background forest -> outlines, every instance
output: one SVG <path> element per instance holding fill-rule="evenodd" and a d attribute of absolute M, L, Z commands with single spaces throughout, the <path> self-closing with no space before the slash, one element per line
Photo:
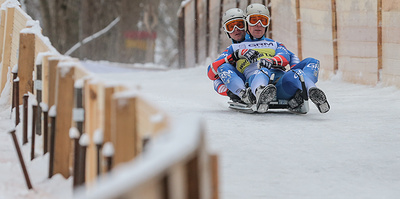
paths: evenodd
<path fill-rule="evenodd" d="M 182 0 L 20 0 L 23 9 L 35 20 L 39 20 L 45 36 L 49 37 L 52 44 L 60 53 L 64 54 L 76 44 L 106 27 L 113 21 L 119 19 L 118 23 L 103 35 L 83 45 L 70 55 L 81 59 L 98 60 L 106 60 L 114 62 L 129 63 L 146 63 L 150 62 L 161 63 L 167 66 L 178 67 L 177 33 L 178 23 L 177 13 Z"/>

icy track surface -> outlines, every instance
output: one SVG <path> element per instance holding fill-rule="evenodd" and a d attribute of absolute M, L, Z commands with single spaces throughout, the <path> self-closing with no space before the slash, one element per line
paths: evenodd
<path fill-rule="evenodd" d="M 326 114 L 319 113 L 315 105 L 310 102 L 310 112 L 305 115 L 292 114 L 286 111 L 275 111 L 264 114 L 244 114 L 228 109 L 227 97 L 220 96 L 213 90 L 212 83 L 206 76 L 206 66 L 188 69 L 153 72 L 144 72 L 112 74 L 98 74 L 109 81 L 122 82 L 139 89 L 139 93 L 172 116 L 200 116 L 205 122 L 209 148 L 220 156 L 220 180 L 221 198 L 228 199 L 302 198 L 306 199 L 335 198 L 400 198 L 400 90 L 393 87 L 374 87 L 345 83 L 337 76 L 328 81 L 321 81 L 316 84 L 326 93 L 332 109 Z"/>
<path fill-rule="evenodd" d="M 204 120 L 208 144 L 211 151 L 218 154 L 220 158 L 220 195 L 222 199 L 334 199 L 375 198 L 396 199 L 400 197 L 400 90 L 393 87 L 366 86 L 344 83 L 338 75 L 327 81 L 321 81 L 316 84 L 326 93 L 332 109 L 327 114 L 320 114 L 314 105 L 310 103 L 310 112 L 305 115 L 292 114 L 286 111 L 274 111 L 264 114 L 244 114 L 228 109 L 227 97 L 220 96 L 212 89 L 212 82 L 206 77 L 206 65 L 188 69 L 164 71 L 152 71 L 134 70 L 124 66 L 120 68 L 114 64 L 86 62 L 86 66 L 105 82 L 124 84 L 134 89 L 139 89 L 139 94 L 167 113 L 173 118 L 199 117 Z M 24 145 L 23 150 L 29 173 L 35 190 L 27 190 L 11 138 L 7 132 L 12 126 L 9 114 L 10 110 L 9 106 L 0 106 L 0 184 L 0 198 L 72 198 L 72 178 L 67 180 L 58 175 L 54 176 L 51 180 L 47 180 L 48 155 L 37 157 L 33 162 L 29 162 L 30 145 Z M 20 133 L 17 140 L 21 141 Z"/>

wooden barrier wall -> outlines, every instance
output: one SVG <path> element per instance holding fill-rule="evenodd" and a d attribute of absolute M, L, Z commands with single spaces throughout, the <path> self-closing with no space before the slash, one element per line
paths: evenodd
<path fill-rule="evenodd" d="M 81 185 L 92 191 L 97 191 L 97 180 L 99 176 L 104 175 L 109 171 L 106 164 L 106 158 L 97 156 L 99 151 L 104 143 L 112 143 L 115 149 L 111 169 L 122 167 L 144 153 L 144 144 L 158 136 L 162 136 L 161 132 L 170 131 L 170 121 L 167 114 L 161 111 L 147 100 L 121 85 L 107 85 L 107 81 L 99 79 L 84 68 L 77 59 L 61 55 L 42 34 L 39 24 L 22 11 L 16 0 L 6 2 L 0 0 L 2 4 L 0 12 L 1 18 L 0 31 L 1 57 L 2 61 L 1 72 L 2 91 L 10 94 L 13 98 L 12 103 L 16 102 L 15 95 L 21 98 L 16 106 L 20 106 L 23 102 L 22 98 L 24 94 L 33 93 L 37 100 L 46 104 L 54 110 L 54 122 L 43 123 L 41 111 L 34 122 L 41 127 L 35 128 L 36 135 L 41 135 L 45 128 L 53 130 L 54 142 L 49 139 L 54 145 L 54 151 L 50 150 L 49 178 L 53 175 L 58 173 L 67 178 L 74 175 L 74 187 Z M 158 143 L 152 147 L 174 146 L 178 143 L 191 149 L 179 156 L 175 154 L 164 154 L 160 150 L 151 162 L 157 161 L 157 157 L 163 156 L 170 160 L 165 164 L 157 165 L 154 171 L 148 171 L 149 176 L 144 178 L 136 184 L 131 184 L 122 191 L 116 194 L 122 197 L 129 196 L 152 196 L 170 194 L 172 198 L 218 198 L 218 183 L 217 160 L 215 155 L 210 156 L 205 149 L 204 133 L 199 125 L 186 127 L 194 136 L 193 146 L 188 146 L 181 140 L 170 140 L 175 143 Z M 87 145 L 82 142 L 80 147 L 76 147 L 77 139 L 71 137 L 71 128 L 78 129 L 81 138 L 88 137 Z M 18 96 L 10 87 L 16 83 L 12 81 L 12 76 L 19 77 Z M 103 132 L 101 143 L 94 143 L 97 130 Z M 153 178 L 153 174 L 158 173 L 158 167 L 169 173 L 161 173 L 162 179 Z M 199 4 L 198 8 L 203 10 L 205 5 Z M 107 178 L 106 183 L 116 183 Z M 178 194 L 175 190 L 186 190 Z M 201 23 L 206 23 L 203 18 Z M 202 59 L 206 56 L 203 52 Z"/>
<path fill-rule="evenodd" d="M 380 73 L 380 80 L 386 85 L 395 85 L 400 88 L 400 82 L 399 78 L 400 74 L 400 57 L 399 59 L 400 50 L 400 2 L 393 0 L 380 0 L 382 8 L 381 18 L 382 30 L 382 61 L 382 67 Z"/>
<path fill-rule="evenodd" d="M 186 3 L 182 8 L 182 13 L 190 13 L 190 17 L 184 17 L 184 23 L 180 23 L 185 27 L 185 34 L 183 40 L 186 45 L 180 49 L 186 58 L 186 63 L 179 63 L 184 67 L 192 67 L 198 64 L 208 65 L 210 63 L 204 63 L 204 59 L 196 59 L 193 57 L 204 54 L 199 44 L 195 42 L 202 42 L 202 34 L 195 31 L 209 29 L 208 42 L 208 55 L 213 61 L 231 43 L 221 28 L 221 14 L 230 8 L 237 7 L 244 9 L 249 3 L 263 3 L 270 6 L 271 20 L 270 28 L 274 40 L 284 43 L 287 48 L 301 58 L 312 57 L 319 59 L 321 63 L 320 77 L 326 80 L 339 72 L 343 80 L 354 83 L 373 85 L 380 83 L 400 87 L 400 70 L 398 66 L 400 62 L 398 55 L 400 51 L 399 17 L 400 9 L 400 0 L 367 0 L 363 1 L 353 0 L 285 0 L 258 1 L 212 0 L 207 1 L 209 6 L 207 11 L 198 10 L 194 12 L 194 4 L 202 0 L 193 0 Z M 209 13 L 209 23 L 205 26 L 201 22 L 194 26 L 194 21 L 201 16 L 207 15 Z M 196 40 L 193 36 L 200 37 Z"/>

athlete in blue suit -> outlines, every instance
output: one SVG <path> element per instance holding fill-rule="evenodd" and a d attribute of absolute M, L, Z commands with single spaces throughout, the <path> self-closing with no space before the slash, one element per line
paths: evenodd
<path fill-rule="evenodd" d="M 277 98 L 279 100 L 288 100 L 290 109 L 295 110 L 303 104 L 304 100 L 301 95 L 302 91 L 302 87 L 299 76 L 303 77 L 309 95 L 311 99 L 322 113 L 329 111 L 329 105 L 323 92 L 314 85 L 318 81 L 319 61 L 312 58 L 308 58 L 300 62 L 297 56 L 290 52 L 281 44 L 265 37 L 264 36 L 269 24 L 269 13 L 266 7 L 261 4 L 252 4 L 246 8 L 247 15 L 246 19 L 247 25 L 247 34 L 244 42 L 237 44 L 232 44 L 208 69 L 210 79 L 219 78 L 227 87 L 231 91 L 238 96 L 245 102 L 249 104 L 255 103 L 255 107 L 258 112 L 266 112 L 271 101 Z M 236 71 L 243 73 L 250 87 L 247 90 L 242 77 Z M 284 67 L 288 64 L 291 66 L 291 70 L 286 73 Z M 256 98 L 255 102 L 251 97 L 254 94 Z"/>
<path fill-rule="evenodd" d="M 233 44 L 242 42 L 245 38 L 246 33 L 245 26 L 244 12 L 238 8 L 233 8 L 226 11 L 223 15 L 222 19 L 224 24 L 223 29 L 227 36 L 231 40 Z M 219 77 L 219 76 L 215 74 L 210 71 L 210 66 L 217 68 L 224 63 L 225 54 L 223 54 L 214 62 L 209 66 L 209 77 L 213 80 L 214 86 L 215 91 L 219 94 L 225 96 L 229 96 L 232 101 L 237 102 L 242 102 L 240 98 L 236 95 L 231 92 Z M 231 72 L 235 73 L 245 82 L 245 78 L 243 74 L 239 72 L 236 68 L 232 66 Z M 225 49 L 224 53 L 227 51 Z"/>

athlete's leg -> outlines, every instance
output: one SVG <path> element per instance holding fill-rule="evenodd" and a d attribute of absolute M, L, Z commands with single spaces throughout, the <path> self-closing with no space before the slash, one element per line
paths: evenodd
<path fill-rule="evenodd" d="M 309 79 L 315 83 L 318 81 L 318 77 L 320 68 L 320 61 L 314 58 L 306 58 L 291 68 L 292 70 L 297 69 L 301 69 Z"/>
<path fill-rule="evenodd" d="M 263 69 L 257 70 L 254 71 L 254 72 L 249 79 L 250 80 L 249 83 L 250 86 L 253 94 L 255 95 L 256 91 L 256 89 L 262 85 L 263 86 L 265 86 L 269 84 L 269 79 L 271 74 L 272 74 L 268 69 L 264 68 Z"/>
<path fill-rule="evenodd" d="M 273 84 L 269 84 L 270 77 L 271 73 L 268 69 L 264 68 L 260 69 L 256 69 L 252 75 L 252 81 L 250 82 L 250 86 L 252 90 L 252 93 L 255 95 L 256 99 L 255 109 L 259 112 L 265 112 L 267 111 L 269 107 L 269 103 L 276 97 L 276 88 Z"/>
<path fill-rule="evenodd" d="M 239 96 L 240 91 L 246 88 L 243 80 L 237 73 L 235 67 L 230 64 L 226 63 L 224 64 L 222 64 L 218 69 L 218 74 L 220 78 L 230 91 Z"/>
<path fill-rule="evenodd" d="M 280 99 L 287 100 L 292 98 L 298 90 L 301 90 L 301 83 L 299 79 L 299 76 L 293 70 L 289 70 L 291 71 L 286 72 L 278 81 L 276 84 L 277 90 L 277 99 Z"/>

